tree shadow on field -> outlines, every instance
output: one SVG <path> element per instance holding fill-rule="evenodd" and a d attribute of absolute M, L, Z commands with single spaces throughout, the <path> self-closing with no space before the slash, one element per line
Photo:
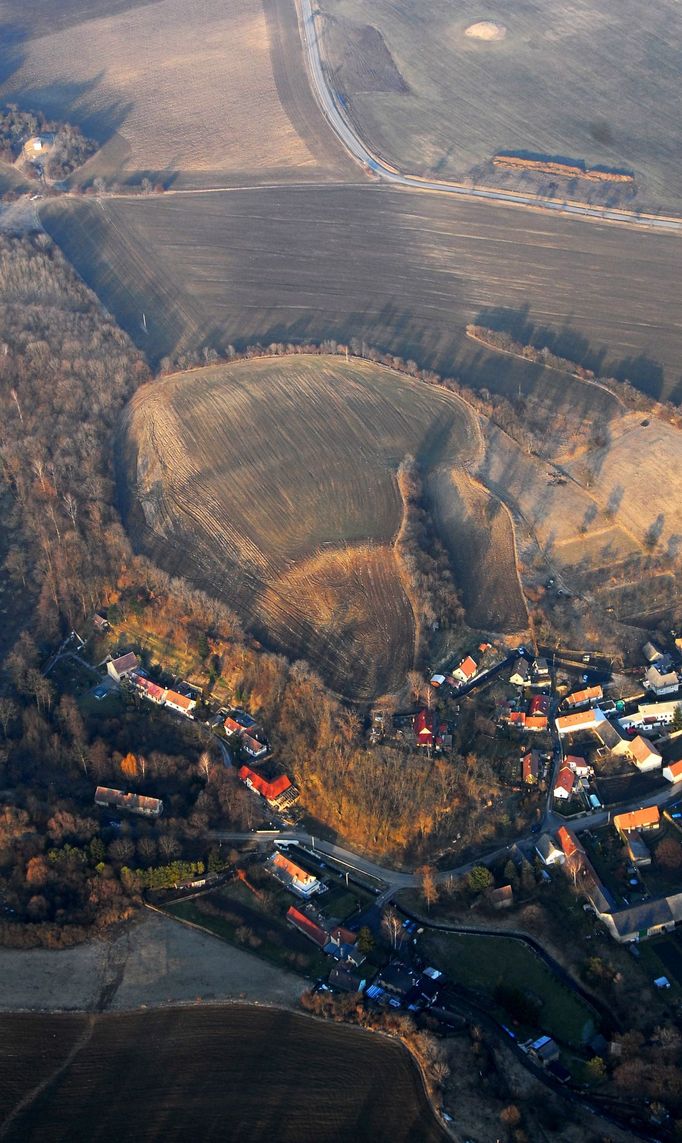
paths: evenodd
<path fill-rule="evenodd" d="M 638 356 L 626 358 L 609 366 L 609 373 L 618 380 L 628 381 L 634 386 L 656 400 L 664 400 L 664 376 L 662 364 L 642 354 Z"/>
<path fill-rule="evenodd" d="M 89 81 L 75 82 L 67 79 L 44 86 L 26 85 L 12 89 L 6 97 L 27 110 L 41 111 L 48 117 L 67 121 L 77 126 L 88 136 L 92 137 L 102 146 L 106 144 L 125 121 L 132 108 L 132 103 L 113 99 L 94 110 L 88 106 L 87 96 L 100 87 L 106 76 L 101 72 Z"/>
<path fill-rule="evenodd" d="M 607 354 L 606 348 L 595 349 L 590 344 L 589 340 L 573 326 L 571 316 L 567 317 L 560 328 L 539 324 L 532 319 L 530 308 L 527 304 L 520 307 L 486 307 L 477 313 L 474 323 L 501 332 L 506 332 L 523 345 L 531 345 L 537 348 L 546 348 L 558 355 L 592 370 L 597 374 L 601 373 Z"/>

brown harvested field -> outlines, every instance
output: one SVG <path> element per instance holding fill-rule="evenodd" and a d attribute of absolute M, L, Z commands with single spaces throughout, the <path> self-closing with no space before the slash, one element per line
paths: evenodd
<path fill-rule="evenodd" d="M 71 1143 L 75 1140 L 119 1141 L 200 1139 L 290 1143 L 311 1139 L 324 1143 L 390 1140 L 394 1143 L 435 1143 L 446 1138 L 428 1103 L 420 1076 L 406 1049 L 394 1042 L 352 1028 L 323 1023 L 289 1012 L 234 1005 L 79 1018 L 83 1042 L 66 1069 L 59 1071 L 64 1018 L 50 1015 L 17 1015 L 0 1017 L 2 1055 L 10 1044 L 11 1090 L 5 1098 L 8 1103 L 20 1082 L 27 1094 L 44 1078 L 48 1046 L 56 1045 L 53 1058 L 54 1077 L 9 1123 L 5 1120 L 3 1137 L 25 1143 Z"/>
<path fill-rule="evenodd" d="M 677 238 L 547 216 L 538 212 L 466 202 L 369 185 L 362 187 L 289 187 L 94 203 L 58 200 L 41 207 L 42 220 L 81 274 L 132 337 L 156 361 L 182 346 L 356 337 L 479 386 L 495 388 L 510 378 L 510 388 L 543 387 L 547 371 L 492 353 L 463 337 L 466 323 L 475 319 L 547 345 L 573 360 L 632 381 L 656 397 L 682 397 L 680 370 L 681 333 L 675 293 L 682 273 L 682 243 Z M 140 327 L 142 310 L 147 314 L 148 336 Z"/>
<path fill-rule="evenodd" d="M 530 0 L 511 6 L 507 0 L 490 0 L 483 9 L 477 0 L 432 0 L 426 7 L 409 0 L 374 0 L 370 10 L 364 0 L 321 0 L 323 48 L 332 86 L 347 100 L 347 108 L 361 135 L 374 150 L 403 170 L 458 178 L 473 170 L 482 182 L 494 180 L 487 161 L 499 150 L 523 151 L 634 171 L 639 201 L 677 209 L 682 206 L 679 134 L 677 46 L 682 35 L 682 16 L 676 0 L 651 0 L 644 10 L 638 0 L 565 0 Z M 391 61 L 391 83 L 359 85 L 347 57 L 360 36 L 371 33 L 383 44 L 383 52 Z M 576 184 L 560 179 L 554 191 L 559 197 Z M 523 174 L 513 185 L 531 187 L 540 181 Z M 550 190 L 553 179 L 545 177 L 541 185 Z"/>
<path fill-rule="evenodd" d="M 432 498 L 434 519 L 441 537 L 446 545 L 470 624 L 481 628 L 507 632 L 525 632 L 528 626 L 528 615 L 516 568 L 514 529 L 508 512 L 498 499 L 494 498 L 463 471 L 439 467 L 429 480 L 429 491 Z"/>
<path fill-rule="evenodd" d="M 184 574 L 228 602 L 266 644 L 310 660 L 336 690 L 355 698 L 365 698 L 400 685 L 414 658 L 414 620 L 392 545 L 402 523 L 402 503 L 395 476 L 403 457 L 412 453 L 428 471 L 434 465 L 460 466 L 473 458 L 477 441 L 471 414 L 459 398 L 368 362 L 325 355 L 256 359 L 174 375 L 140 389 L 123 418 L 122 463 L 130 491 L 128 522 L 136 543 L 174 573 Z"/>
<path fill-rule="evenodd" d="M 105 146 L 78 175 L 125 181 L 147 174 L 167 184 L 198 186 L 346 177 L 360 179 L 362 175 L 328 131 L 307 87 L 294 5 L 278 0 L 201 0 L 188 5 L 185 0 L 156 0 L 152 3 L 122 3 L 118 0 L 78 8 L 72 3 L 52 23 L 45 19 L 44 5 L 17 6 L 11 1 L 3 6 L 19 23 L 18 44 L 7 43 L 5 59 L 0 52 L 0 97 L 82 125 Z"/>

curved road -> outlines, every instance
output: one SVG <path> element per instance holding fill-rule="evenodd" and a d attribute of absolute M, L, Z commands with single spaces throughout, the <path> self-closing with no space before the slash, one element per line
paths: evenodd
<path fill-rule="evenodd" d="M 333 131 L 350 154 L 378 177 L 394 185 L 419 190 L 545 210 L 579 218 L 622 224 L 647 230 L 654 229 L 678 233 L 682 232 L 682 220 L 666 216 L 640 216 L 631 212 L 593 206 L 495 189 L 471 188 L 452 182 L 433 180 L 403 173 L 382 161 L 368 149 L 345 117 L 326 81 L 311 0 L 299 0 L 299 22 L 313 90 L 323 114 Z"/>

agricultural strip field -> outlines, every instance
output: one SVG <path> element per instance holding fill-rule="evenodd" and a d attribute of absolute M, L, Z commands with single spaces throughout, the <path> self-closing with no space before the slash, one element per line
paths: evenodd
<path fill-rule="evenodd" d="M 171 572 L 182 574 L 219 596 L 240 614 L 263 642 L 296 657 L 307 657 L 335 689 L 353 698 L 366 698 L 400 684 L 414 659 L 414 619 L 393 546 L 402 521 L 402 502 L 395 477 L 404 456 L 413 454 L 427 473 L 435 466 L 461 466 L 471 460 L 478 440 L 470 411 L 458 398 L 371 363 L 326 356 L 259 358 L 172 376 L 139 389 L 125 414 L 119 464 L 128 489 L 127 520 L 135 543 Z"/>
<path fill-rule="evenodd" d="M 418 1072 L 407 1051 L 396 1043 L 352 1028 L 322 1023 L 285 1011 L 233 1005 L 80 1018 L 84 1044 L 61 1075 L 56 1071 L 60 1059 L 53 1057 L 55 1077 L 7 1126 L 4 1138 L 29 1143 L 56 1143 L 96 1137 L 102 1143 L 139 1139 L 265 1140 L 292 1143 L 311 1138 L 321 1143 L 354 1143 L 358 1140 L 392 1139 L 397 1143 L 440 1143 L 445 1137 L 428 1104 Z M 3 1097 L 7 1107 L 19 1080 L 27 1093 L 43 1078 L 45 1045 L 54 1045 L 63 1031 L 63 1017 L 26 1014 L 0 1017 L 0 1055 L 9 1057 L 14 1088 Z"/>
<path fill-rule="evenodd" d="M 227 6 L 219 0 L 205 0 L 189 5 L 183 0 L 155 0 L 151 3 L 104 3 L 66 6 L 53 23 L 45 19 L 45 5 L 18 5 L 11 0 L 2 6 L 5 21 L 15 22 L 15 36 L 3 37 L 4 52 L 0 49 L 0 98 L 79 124 L 104 146 L 77 175 L 77 182 L 97 176 L 122 183 L 145 175 L 166 185 L 212 186 L 293 180 L 361 179 L 361 172 L 329 132 L 308 88 L 294 6 L 281 0 L 234 0 Z M 298 54 L 299 67 L 290 66 Z"/>
<path fill-rule="evenodd" d="M 678 209 L 682 206 L 679 134 L 677 46 L 682 35 L 682 17 L 676 0 L 652 0 L 644 10 L 637 0 L 572 0 L 558 5 L 550 0 L 530 0 L 511 6 L 504 0 L 490 0 L 483 9 L 475 0 L 432 0 L 426 7 L 407 0 L 375 0 L 370 9 L 362 0 L 321 0 L 318 25 L 329 83 L 367 144 L 389 162 L 406 171 L 455 179 L 473 171 L 482 182 L 492 181 L 491 155 L 503 149 L 583 160 L 588 164 L 634 171 L 638 202 Z M 532 189 L 535 180 L 523 175 L 508 184 Z M 580 179 L 569 185 L 580 193 Z"/>
<path fill-rule="evenodd" d="M 50 202 L 41 207 L 41 220 L 82 276 L 153 363 L 186 348 L 260 342 L 357 338 L 462 379 L 466 384 L 495 388 L 496 376 L 539 383 L 544 371 L 490 352 L 463 336 L 466 322 L 477 320 L 553 349 L 600 372 L 626 378 L 655 397 L 682 399 L 681 330 L 675 290 L 682 274 L 682 242 L 673 237 L 547 216 L 539 212 L 467 202 L 369 185 L 361 187 L 288 187 L 145 199 Z M 148 334 L 140 328 L 143 310 L 147 318 Z"/>

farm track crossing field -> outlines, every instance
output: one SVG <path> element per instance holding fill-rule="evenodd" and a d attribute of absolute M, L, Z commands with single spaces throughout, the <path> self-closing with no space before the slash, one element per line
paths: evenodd
<path fill-rule="evenodd" d="M 359 338 L 477 386 L 496 387 L 495 378 L 539 380 L 542 370 L 492 353 L 463 336 L 467 321 L 501 327 L 605 373 L 628 379 L 657 398 L 682 398 L 681 331 L 676 292 L 682 273 L 682 243 L 678 238 L 547 216 L 531 211 L 465 202 L 368 185 L 363 187 L 288 187 L 134 200 L 54 201 L 42 206 L 41 219 L 88 284 L 153 361 L 184 348 L 215 344 Z M 167 317 L 166 296 L 173 300 L 178 319 Z M 148 335 L 140 327 L 142 310 L 147 313 Z"/>
<path fill-rule="evenodd" d="M 175 375 L 140 389 L 125 414 L 121 464 L 129 487 L 128 524 L 135 541 L 172 572 L 184 574 L 222 598 L 247 621 L 262 641 L 293 656 L 308 658 L 336 690 L 355 698 L 365 698 L 399 685 L 413 663 L 414 620 L 393 547 L 404 512 L 395 474 L 405 455 L 413 454 L 428 473 L 432 465 L 461 466 L 472 459 L 476 437 L 469 408 L 455 396 L 368 362 L 328 356 L 294 356 L 262 358 Z"/>
<path fill-rule="evenodd" d="M 68 1067 L 11 1122 L 5 1138 L 23 1143 L 64 1143 L 95 1138 L 102 1143 L 156 1139 L 240 1140 L 246 1143 L 297 1143 L 310 1139 L 325 1143 L 390 1140 L 394 1143 L 440 1143 L 445 1137 L 428 1104 L 416 1066 L 400 1044 L 352 1028 L 322 1023 L 285 1011 L 234 1005 L 69 1019 L 85 1031 L 92 1021 L 91 1033 Z M 8 1057 L 9 1074 L 28 1092 L 43 1078 L 46 1047 L 64 1033 L 64 1017 L 26 1014 L 0 1017 L 0 1058 Z M 18 1093 L 16 1081 L 2 1101 L 6 1109 Z M 55 1071 L 61 1054 L 50 1047 Z"/>
<path fill-rule="evenodd" d="M 145 175 L 166 185 L 217 186 L 244 183 L 362 177 L 360 171 L 328 131 L 310 93 L 302 64 L 290 66 L 301 50 L 294 5 L 283 0 L 200 0 L 189 5 L 185 0 L 156 0 L 144 3 L 100 2 L 91 6 L 68 4 L 53 24 L 45 18 L 44 5 L 23 6 L 14 13 L 19 31 L 0 50 L 0 100 L 11 100 L 54 117 L 80 123 L 105 146 L 77 175 L 78 181 L 97 176 L 124 182 Z M 11 0 L 3 10 L 18 8 Z"/>
<path fill-rule="evenodd" d="M 566 158 L 634 171 L 638 202 L 680 209 L 682 172 L 678 112 L 678 47 L 682 33 L 680 7 L 676 0 L 653 0 L 643 9 L 638 0 L 567 0 L 529 0 L 512 6 L 505 0 L 489 0 L 483 10 L 477 0 L 431 0 L 427 7 L 408 0 L 374 0 L 371 7 L 359 0 L 321 0 L 318 27 L 330 86 L 344 101 L 344 109 L 369 147 L 403 171 L 460 179 L 472 169 L 483 183 L 501 180 L 487 163 L 495 152 L 506 149 Z M 379 43 L 384 67 L 373 72 L 364 61 L 362 44 Z M 586 193 L 581 180 L 554 182 L 557 196 Z M 479 38 L 465 34 L 483 18 L 499 35 Z M 523 176 L 502 181 L 520 189 L 539 185 L 539 180 Z"/>

